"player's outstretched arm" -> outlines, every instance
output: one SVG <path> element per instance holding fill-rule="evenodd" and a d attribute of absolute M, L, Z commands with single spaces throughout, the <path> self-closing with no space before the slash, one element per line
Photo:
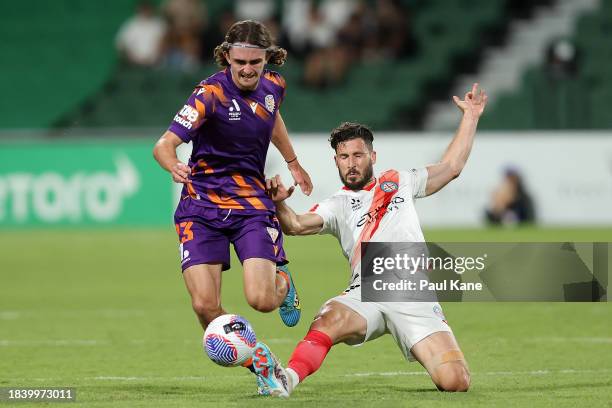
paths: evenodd
<path fill-rule="evenodd" d="M 280 112 L 278 112 L 276 118 L 275 124 L 272 132 L 272 136 L 271 140 L 274 145 L 279 151 L 287 163 L 289 169 L 295 182 L 299 185 L 303 193 L 307 195 L 311 194 L 313 187 L 309 174 L 302 167 L 293 148 L 285 125 Z"/>
<path fill-rule="evenodd" d="M 483 112 L 487 102 L 487 94 L 482 90 L 478 91 L 478 85 L 476 82 L 470 91 L 466 93 L 462 101 L 457 96 L 453 96 L 453 101 L 462 112 L 463 114 L 460 124 L 456 133 L 439 163 L 433 165 L 427 166 L 428 174 L 428 178 L 426 188 L 426 195 L 430 195 L 438 191 L 459 175 L 463 169 L 469 156 L 472 146 L 474 137 L 479 119 Z"/>
<path fill-rule="evenodd" d="M 162 168 L 171 173 L 173 181 L 180 183 L 187 183 L 191 181 L 188 178 L 190 174 L 190 169 L 188 165 L 179 160 L 176 153 L 176 148 L 184 142 L 174 133 L 170 131 L 166 131 L 160 138 L 155 145 L 153 151 L 153 155 Z"/>
<path fill-rule="evenodd" d="M 284 185 L 278 174 L 274 178 L 266 180 L 266 185 L 268 193 L 276 205 L 276 213 L 284 233 L 288 235 L 310 235 L 318 233 L 323 228 L 323 219 L 320 215 L 313 213 L 308 213 L 300 215 L 296 214 L 284 201 L 291 196 L 296 186 L 291 186 L 288 190 Z"/>

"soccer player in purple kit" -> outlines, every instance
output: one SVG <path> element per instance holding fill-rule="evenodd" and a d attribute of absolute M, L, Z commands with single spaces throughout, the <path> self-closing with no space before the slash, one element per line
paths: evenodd
<path fill-rule="evenodd" d="M 285 81 L 278 73 L 263 69 L 266 63 L 281 65 L 286 61 L 286 51 L 274 45 L 269 30 L 259 22 L 248 20 L 234 23 L 226 35 L 224 42 L 215 49 L 215 60 L 223 69 L 200 83 L 174 118 L 173 122 L 154 147 L 154 155 L 161 167 L 170 172 L 174 181 L 184 185 L 175 214 L 175 223 L 180 242 L 181 262 L 185 284 L 192 300 L 192 307 L 204 329 L 215 318 L 226 313 L 221 304 L 221 274 L 230 267 L 229 243 L 232 243 L 243 266 L 244 293 L 249 304 L 258 311 L 269 312 L 277 308 L 286 326 L 296 326 L 300 317 L 299 299 L 287 266 L 281 229 L 275 214 L 275 206 L 265 191 L 264 167 L 270 140 L 283 156 L 295 181 L 308 196 L 312 190 L 310 177 L 300 164 L 291 144 L 279 108 L 285 96 Z M 176 150 L 179 144 L 193 142 L 193 149 L 188 165 L 177 159 Z"/>

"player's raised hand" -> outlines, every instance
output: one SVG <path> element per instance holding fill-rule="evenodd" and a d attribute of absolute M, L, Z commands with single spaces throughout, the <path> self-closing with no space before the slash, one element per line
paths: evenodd
<path fill-rule="evenodd" d="M 266 180 L 266 190 L 268 194 L 274 202 L 279 202 L 283 201 L 291 196 L 295 190 L 295 186 L 291 186 L 288 190 L 284 185 L 279 175 L 276 175 L 275 177 Z"/>
<path fill-rule="evenodd" d="M 308 196 L 311 194 L 313 187 L 309 174 L 306 171 L 300 164 L 297 159 L 288 164 L 288 167 L 294 180 L 296 185 L 299 185 L 303 193 Z"/>
<path fill-rule="evenodd" d="M 191 180 L 188 178 L 191 172 L 190 168 L 186 163 L 178 162 L 172 166 L 171 171 L 172 178 L 174 182 L 179 183 L 191 183 Z"/>
<path fill-rule="evenodd" d="M 478 119 L 482 114 L 486 106 L 488 97 L 486 93 L 481 88 L 480 92 L 478 89 L 479 83 L 474 83 L 472 87 L 471 91 L 466 93 L 463 100 L 459 99 L 457 96 L 453 96 L 453 101 L 461 111 L 465 114 L 470 115 L 474 119 Z"/>

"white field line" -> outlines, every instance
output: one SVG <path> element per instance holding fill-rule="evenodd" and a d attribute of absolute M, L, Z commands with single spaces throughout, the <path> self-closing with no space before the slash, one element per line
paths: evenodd
<path fill-rule="evenodd" d="M 85 339 L 81 340 L 75 339 L 60 339 L 58 340 L 0 340 L 0 347 L 9 347 L 14 346 L 18 347 L 23 346 L 34 346 L 38 347 L 42 346 L 53 347 L 78 346 L 102 346 L 112 344 L 106 340 L 89 340 Z"/>
<path fill-rule="evenodd" d="M 116 341 L 93 339 L 61 339 L 39 340 L 16 340 L 0 339 L 0 347 L 39 346 L 57 347 L 72 346 L 108 346 L 122 344 L 140 345 L 159 344 L 177 344 L 181 341 L 170 339 L 133 339 L 126 341 Z M 535 338 L 525 339 L 522 341 L 541 343 L 539 342 L 574 343 L 601 344 L 612 344 L 612 337 L 537 337 Z M 287 338 L 271 338 L 269 339 L 264 339 L 266 343 L 273 344 L 289 344 L 293 343 L 297 344 L 298 340 Z M 182 343 L 186 345 L 195 345 L 200 343 L 200 339 L 183 339 Z"/>
<path fill-rule="evenodd" d="M 89 381 L 115 381 L 136 382 L 134 381 L 149 382 L 180 381 L 206 381 L 210 379 L 228 379 L 236 380 L 236 376 L 226 376 L 212 375 L 210 376 L 177 376 L 171 377 L 139 376 L 101 376 L 77 378 L 11 378 L 12 381 L 19 381 L 23 382 L 32 381 L 48 382 L 69 381 L 80 381 L 84 380 Z M 551 370 L 546 369 L 542 370 L 520 371 L 497 371 L 471 372 L 472 376 L 489 376 L 493 377 L 516 376 L 542 376 L 562 374 L 569 375 L 602 374 L 611 373 L 612 369 L 563 369 Z M 388 372 L 372 372 L 352 373 L 343 375 L 342 377 L 370 377 L 374 376 L 391 377 L 414 376 L 427 376 L 428 374 L 424 371 L 392 371 Z M 317 377 L 337 378 L 339 376 L 320 373 Z"/>
<path fill-rule="evenodd" d="M 169 339 L 133 339 L 126 342 L 122 341 L 117 341 L 90 339 L 66 339 L 44 340 L 14 340 L 0 339 L 0 347 L 21 347 L 25 346 L 48 347 L 83 346 L 114 346 L 122 344 L 139 345 L 166 344 L 176 344 L 181 342 Z M 286 338 L 273 338 L 266 339 L 266 343 L 272 344 L 293 343 L 297 344 L 297 340 Z M 182 340 L 182 344 L 198 346 L 202 342 L 198 339 Z"/>
<path fill-rule="evenodd" d="M 612 337 L 536 337 L 531 339 L 525 339 L 525 341 L 530 342 L 571 342 L 594 343 L 603 343 L 612 344 Z"/>
<path fill-rule="evenodd" d="M 472 372 L 471 375 L 480 376 L 539 376 L 559 374 L 580 374 L 607 373 L 612 372 L 612 369 L 599 369 L 591 370 L 587 369 L 583 370 L 579 369 L 572 369 L 550 370 L 543 370 L 519 371 L 500 371 L 478 372 Z M 345 377 L 358 377 L 381 376 L 393 376 L 429 375 L 424 371 L 394 371 L 392 372 L 370 372 L 346 374 Z"/>
<path fill-rule="evenodd" d="M 40 318 L 43 316 L 52 316 L 66 318 L 80 318 L 86 316 L 94 316 L 104 318 L 134 318 L 147 316 L 148 311 L 137 309 L 93 309 L 91 310 L 81 310 L 77 311 L 73 310 L 55 310 L 45 311 L 25 310 L 21 311 L 11 310 L 0 310 L 0 320 L 12 320 L 28 318 Z M 164 314 L 170 314 L 170 312 Z"/>
<path fill-rule="evenodd" d="M 188 376 L 166 377 L 139 377 L 135 376 L 131 377 L 115 376 L 98 376 L 96 377 L 87 377 L 83 379 L 87 380 L 108 381 L 166 381 L 170 380 L 181 381 L 204 381 L 213 378 L 217 379 L 220 378 L 236 378 L 232 376 Z"/>
<path fill-rule="evenodd" d="M 21 314 L 20 312 L 14 311 L 0 311 L 0 320 L 15 320 L 19 318 L 20 318 Z"/>

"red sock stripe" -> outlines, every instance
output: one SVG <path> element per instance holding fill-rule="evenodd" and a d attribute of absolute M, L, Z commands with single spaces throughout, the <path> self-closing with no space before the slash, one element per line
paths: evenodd
<path fill-rule="evenodd" d="M 320 331 L 314 330 L 310 330 L 302 341 L 296 347 L 288 363 L 288 367 L 294 370 L 298 375 L 301 382 L 308 376 L 315 372 L 322 364 L 333 343 L 330 337 L 326 334 Z"/>
<path fill-rule="evenodd" d="M 307 334 L 304 339 L 306 341 L 316 342 L 319 343 L 329 349 L 331 348 L 333 344 L 332 340 L 328 335 L 323 332 L 316 330 L 310 330 Z"/>

